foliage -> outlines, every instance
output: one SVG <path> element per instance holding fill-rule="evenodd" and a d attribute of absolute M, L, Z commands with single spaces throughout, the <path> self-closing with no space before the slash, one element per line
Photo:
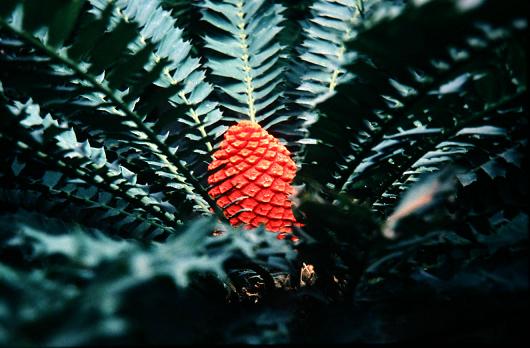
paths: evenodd
<path fill-rule="evenodd" d="M 529 340 L 523 326 L 528 318 L 528 293 L 527 74 L 527 3 L 521 0 L 494 1 L 310 0 L 300 2 L 252 0 L 113 0 L 39 1 L 2 0 L 0 7 L 0 344 L 38 346 L 140 343 L 380 343 L 415 340 L 499 342 Z M 230 227 L 208 192 L 207 167 L 228 126 L 245 119 L 255 120 L 287 146 L 298 166 L 295 214 L 304 225 L 293 233 L 299 240 L 279 240 L 261 227 L 250 231 Z"/>

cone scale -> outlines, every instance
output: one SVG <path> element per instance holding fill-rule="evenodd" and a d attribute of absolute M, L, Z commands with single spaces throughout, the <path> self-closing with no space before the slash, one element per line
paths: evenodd
<path fill-rule="evenodd" d="M 208 183 L 211 188 L 208 193 L 222 210 L 232 225 L 242 225 L 248 228 L 252 228 L 264 225 L 266 230 L 273 232 L 280 232 L 279 239 L 285 233 L 292 233 L 292 226 L 300 226 L 293 214 L 290 196 L 294 191 L 291 183 L 295 176 L 297 168 L 287 148 L 258 124 L 251 121 L 242 121 L 230 127 L 226 132 L 218 150 L 213 155 L 213 161 L 208 168 L 210 172 Z"/>

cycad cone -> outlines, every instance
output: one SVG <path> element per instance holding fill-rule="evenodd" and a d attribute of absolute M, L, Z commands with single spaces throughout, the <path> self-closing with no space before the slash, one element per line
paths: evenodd
<path fill-rule="evenodd" d="M 296 165 L 290 156 L 290 152 L 273 136 L 256 123 L 249 121 L 242 121 L 230 127 L 225 134 L 219 149 L 213 155 L 214 161 L 207 167 L 212 172 L 207 181 L 213 188 L 208 192 L 222 210 L 232 225 L 243 225 L 250 228 L 263 224 L 266 230 L 273 232 L 282 232 L 277 236 L 282 239 L 286 234 L 292 232 L 292 227 L 299 224 L 293 214 L 292 209 L 292 203 L 289 197 L 294 191 L 291 184 L 296 172 Z"/>

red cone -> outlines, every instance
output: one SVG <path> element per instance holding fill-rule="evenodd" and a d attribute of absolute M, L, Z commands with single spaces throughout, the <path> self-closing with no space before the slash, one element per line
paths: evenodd
<path fill-rule="evenodd" d="M 251 228 L 264 224 L 267 231 L 292 233 L 292 225 L 300 226 L 292 212 L 292 203 L 289 197 L 294 191 L 291 185 L 297 169 L 289 151 L 275 137 L 271 135 L 258 124 L 250 121 L 242 121 L 230 127 L 225 134 L 219 149 L 213 155 L 214 161 L 207 167 L 212 173 L 208 178 L 208 182 L 212 187 L 208 192 L 222 210 L 233 226 L 242 224 Z"/>

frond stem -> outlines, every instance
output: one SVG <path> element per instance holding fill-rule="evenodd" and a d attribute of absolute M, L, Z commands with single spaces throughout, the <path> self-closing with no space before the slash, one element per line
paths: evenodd
<path fill-rule="evenodd" d="M 251 122 L 256 122 L 256 118 L 255 99 L 253 93 L 254 91 L 252 75 L 251 74 L 252 68 L 249 63 L 249 57 L 250 57 L 248 49 L 249 45 L 247 40 L 248 34 L 245 30 L 246 23 L 244 22 L 245 13 L 243 8 L 244 4 L 241 0 L 236 5 L 238 9 L 237 16 L 242 20 L 238 23 L 238 27 L 240 31 L 238 36 L 241 48 L 243 52 L 241 59 L 243 63 L 243 69 L 245 73 L 244 81 L 246 88 L 245 92 L 247 96 L 247 100 L 248 114 Z"/>

